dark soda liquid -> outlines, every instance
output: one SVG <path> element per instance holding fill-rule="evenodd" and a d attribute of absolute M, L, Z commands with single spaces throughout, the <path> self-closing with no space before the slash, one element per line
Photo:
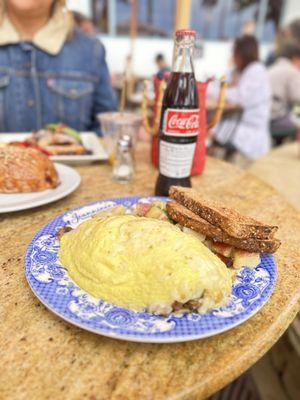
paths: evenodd
<path fill-rule="evenodd" d="M 165 135 L 163 131 L 163 123 L 165 110 L 168 108 L 179 109 L 198 109 L 198 98 L 197 85 L 194 73 L 190 72 L 186 73 L 180 72 L 172 72 L 168 81 L 163 100 L 160 124 L 159 137 L 159 146 L 161 140 L 171 143 L 182 144 L 182 145 L 186 144 L 195 143 L 197 140 L 197 136 L 191 137 L 182 137 Z M 182 178 L 173 178 L 165 176 L 159 173 L 155 189 L 155 195 L 160 196 L 168 196 L 169 188 L 173 185 L 187 187 L 191 187 L 191 182 L 190 177 Z"/>

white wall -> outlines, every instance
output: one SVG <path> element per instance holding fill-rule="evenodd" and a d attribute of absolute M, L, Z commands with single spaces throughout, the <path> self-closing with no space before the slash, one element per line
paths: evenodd
<path fill-rule="evenodd" d="M 164 54 L 169 65 L 171 66 L 172 61 L 173 41 L 170 39 L 137 38 L 135 42 L 134 70 L 137 75 L 144 76 L 149 76 L 157 71 L 154 61 L 155 56 L 158 52 Z M 231 47 L 231 42 L 207 42 L 204 47 L 203 58 L 196 62 L 195 67 L 197 76 L 200 80 L 201 75 L 221 75 L 227 70 Z M 129 52 L 130 46 L 130 42 L 128 38 L 113 37 L 102 37 L 101 39 L 106 48 L 107 60 L 109 67 L 112 72 L 124 72 L 125 59 Z"/>
<path fill-rule="evenodd" d="M 73 10 L 71 11 L 76 11 L 80 12 L 86 16 L 89 17 L 93 16 L 92 15 L 91 4 L 89 0 L 67 0 L 67 5 L 68 9 Z"/>
<path fill-rule="evenodd" d="M 137 38 L 135 44 L 134 71 L 137 75 L 145 77 L 150 76 L 157 71 L 154 60 L 156 53 L 163 53 L 170 66 L 172 61 L 173 41 L 169 39 Z M 196 79 L 202 79 L 211 76 L 221 77 L 228 69 L 231 54 L 232 42 L 206 41 L 204 47 L 203 58 L 195 62 Z M 130 42 L 128 38 L 122 37 L 100 37 L 106 48 L 107 61 L 111 72 L 117 72 L 119 73 L 124 71 L 125 59 L 129 52 Z M 265 58 L 270 45 L 261 45 L 261 57 Z"/>
<path fill-rule="evenodd" d="M 287 0 L 284 5 L 284 9 L 282 19 L 282 21 L 281 21 L 283 25 L 290 23 L 291 21 L 295 19 L 300 18 L 300 1 L 298 0 Z"/>

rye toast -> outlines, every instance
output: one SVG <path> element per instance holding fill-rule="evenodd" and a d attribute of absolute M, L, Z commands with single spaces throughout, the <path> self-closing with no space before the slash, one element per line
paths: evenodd
<path fill-rule="evenodd" d="M 242 215 L 236 211 L 223 206 L 216 202 L 204 199 L 194 190 L 190 188 L 185 188 L 176 186 L 172 186 L 169 192 L 169 196 L 188 209 L 208 222 L 220 228 L 233 238 L 242 239 L 250 239 L 248 238 L 269 240 L 273 239 L 274 235 L 278 228 L 279 227 L 264 224 L 250 217 Z"/>
<path fill-rule="evenodd" d="M 276 251 L 281 244 L 278 239 L 260 239 L 252 238 L 244 239 L 232 237 L 220 228 L 208 222 L 185 207 L 175 202 L 168 202 L 166 207 L 169 216 L 175 221 L 180 224 L 206 236 L 214 241 L 228 244 L 240 249 L 246 250 L 250 252 L 261 253 L 272 253 Z"/>

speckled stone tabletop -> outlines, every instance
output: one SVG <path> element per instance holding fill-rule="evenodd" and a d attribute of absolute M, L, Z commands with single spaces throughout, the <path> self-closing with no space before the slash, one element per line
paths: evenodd
<path fill-rule="evenodd" d="M 261 178 L 265 182 L 271 185 L 290 203 L 300 212 L 300 142 L 293 142 L 275 148 L 266 155 L 251 165 L 249 171 L 254 175 Z"/>
<path fill-rule="evenodd" d="M 54 217 L 65 210 L 99 199 L 132 194 L 151 195 L 153 191 L 156 174 L 148 159 L 149 148 L 144 144 L 139 147 L 136 179 L 129 185 L 120 185 L 112 181 L 110 167 L 103 164 L 78 167 L 83 182 L 75 193 L 55 203 L 28 211 L 0 215 L 0 385 L 0 400 L 68 399 L 75 400 L 187 399 L 204 399 L 231 381 L 252 365 L 275 343 L 291 322 L 299 309 L 300 289 L 300 215 L 276 191 L 249 173 L 219 161 L 208 159 L 204 175 L 193 179 L 193 186 L 202 193 L 221 200 L 228 205 L 266 222 L 279 225 L 278 237 L 282 240 L 282 245 L 276 255 L 279 270 L 276 290 L 262 310 L 242 325 L 225 333 L 203 340 L 169 345 L 132 343 L 110 339 L 84 331 L 65 322 L 46 309 L 31 292 L 24 275 L 24 253 L 35 232 Z"/>

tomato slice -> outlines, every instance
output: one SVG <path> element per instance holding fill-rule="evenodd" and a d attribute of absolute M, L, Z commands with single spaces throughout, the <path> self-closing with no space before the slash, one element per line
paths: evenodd
<path fill-rule="evenodd" d="M 48 156 L 51 156 L 51 153 L 37 145 L 31 143 L 26 141 L 11 142 L 10 145 L 15 146 L 24 147 L 28 147 L 33 148 L 43 153 Z"/>

